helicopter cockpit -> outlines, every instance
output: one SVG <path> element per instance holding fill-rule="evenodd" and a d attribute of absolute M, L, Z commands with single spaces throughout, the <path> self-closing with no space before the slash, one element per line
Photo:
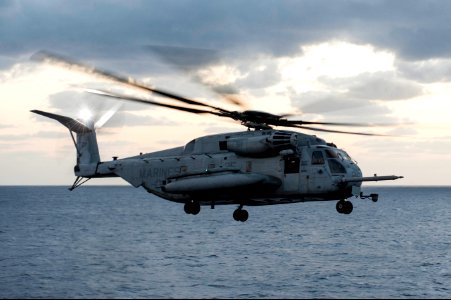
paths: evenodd
<path fill-rule="evenodd" d="M 332 175 L 341 175 L 348 174 L 354 177 L 362 175 L 360 168 L 357 166 L 357 162 L 351 158 L 347 152 L 334 146 L 325 146 L 321 145 L 315 147 L 312 151 L 312 164 L 327 164 L 329 168 Z"/>

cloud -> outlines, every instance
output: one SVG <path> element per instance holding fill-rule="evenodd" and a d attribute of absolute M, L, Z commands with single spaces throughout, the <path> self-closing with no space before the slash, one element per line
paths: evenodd
<path fill-rule="evenodd" d="M 407 122 L 394 115 L 390 109 L 380 102 L 367 99 L 350 98 L 346 93 L 330 92 L 308 92 L 292 98 L 293 105 L 299 108 L 303 114 L 299 117 L 294 118 L 311 121 L 315 120 L 329 122 L 361 123 L 368 124 L 391 124 L 387 129 L 392 129 L 401 124 Z M 386 127 L 377 128 L 376 132 L 370 127 L 363 130 L 360 127 L 358 131 L 361 131 L 384 134 L 389 134 Z M 357 130 L 348 130 L 352 132 Z M 347 129 L 356 129 L 352 128 Z"/>
<path fill-rule="evenodd" d="M 383 123 L 404 123 L 406 120 L 399 120 L 384 103 L 388 101 L 403 100 L 407 100 L 412 99 L 423 94 L 423 89 L 421 85 L 413 81 L 399 77 L 396 72 L 392 71 L 386 72 L 369 72 L 363 73 L 350 77 L 334 78 L 323 76 L 318 78 L 320 82 L 324 85 L 321 90 L 317 91 L 314 90 L 299 94 L 291 90 L 291 100 L 294 106 L 299 108 L 305 114 L 322 115 L 324 118 L 350 122 Z"/>
<path fill-rule="evenodd" d="M 383 72 L 385 73 L 368 73 L 360 75 L 349 87 L 349 95 L 360 99 L 387 100 L 403 100 L 413 98 L 422 94 L 422 89 L 419 84 L 400 78 L 395 77 L 393 73 Z"/>
<path fill-rule="evenodd" d="M 211 1 L 136 1 L 132 3 L 119 1 L 99 1 L 80 3 L 62 3 L 58 1 L 6 3 L 6 7 L 14 7 L 0 16 L 0 33 L 4 46 L 2 51 L 11 54 L 19 52 L 33 52 L 43 48 L 59 51 L 85 59 L 96 57 L 128 57 L 136 49 L 146 45 L 165 45 L 224 50 L 234 56 L 253 56 L 257 53 L 265 53 L 273 57 L 288 56 L 297 52 L 300 44 L 311 44 L 333 39 L 341 39 L 360 44 L 372 44 L 379 48 L 390 49 L 401 57 L 411 60 L 450 56 L 451 51 L 450 25 L 451 3 L 444 1 L 287 1 Z"/>
<path fill-rule="evenodd" d="M 409 135 L 405 134 L 403 135 L 399 135 L 392 138 L 376 139 L 369 139 L 359 142 L 358 147 L 361 147 L 375 153 L 382 153 L 382 155 L 417 155 L 425 154 L 442 156 L 442 158 L 449 157 L 449 150 L 451 147 L 451 140 L 449 136 L 430 138 L 432 137 L 424 138 L 413 138 Z"/>
<path fill-rule="evenodd" d="M 9 57 L 0 55 L 0 70 L 6 70 L 11 68 L 12 66 L 20 61 L 20 59 L 16 58 Z M 0 51 L 1 53 L 1 48 Z"/>
<path fill-rule="evenodd" d="M 440 81 L 451 81 L 451 59 L 429 59 L 425 60 L 411 61 L 399 60 L 395 63 L 401 75 L 412 80 L 414 80 L 425 83 L 430 83 Z"/>
<path fill-rule="evenodd" d="M 320 81 L 337 89 L 347 90 L 345 97 L 352 98 L 374 100 L 382 100 L 386 101 L 395 100 L 403 100 L 413 98 L 422 95 L 423 91 L 421 85 L 415 82 L 399 77 L 395 72 L 389 71 L 391 72 L 381 72 L 363 73 L 353 77 L 343 78 L 332 78 L 324 77 L 320 78 Z"/>
<path fill-rule="evenodd" d="M 15 126 L 13 125 L 12 125 L 0 123 L 0 129 L 14 128 L 13 127 Z"/>
<path fill-rule="evenodd" d="M 160 58 L 164 61 L 175 67 L 183 70 L 188 72 L 193 70 L 197 70 L 203 66 L 205 66 L 219 63 L 221 61 L 221 57 L 218 50 L 197 48 L 187 47 L 181 47 L 165 45 L 147 45 L 142 48 L 149 50 L 149 52 L 155 55 Z"/>
<path fill-rule="evenodd" d="M 238 80 L 236 84 L 243 88 L 256 90 L 266 88 L 278 83 L 282 79 L 281 75 L 277 61 L 273 60 L 269 57 L 261 57 L 263 58 L 248 61 L 248 65 L 242 62 L 240 66 L 240 72 L 247 75 L 243 78 Z M 299 49 L 298 53 L 301 51 Z"/>
<path fill-rule="evenodd" d="M 0 140 L 5 141 L 15 141 L 13 142 L 21 141 L 26 142 L 30 139 L 34 138 L 53 139 L 63 137 L 68 137 L 68 133 L 67 132 L 55 131 L 41 131 L 31 134 L 0 134 Z"/>
<path fill-rule="evenodd" d="M 110 121 L 107 122 L 105 126 L 109 128 L 125 127 L 132 126 L 175 126 L 179 124 L 179 122 L 160 117 L 155 117 L 147 115 L 138 115 L 133 113 L 127 112 L 119 112 L 112 117 Z"/>
<path fill-rule="evenodd" d="M 354 99 L 347 97 L 346 93 L 335 92 L 329 91 L 312 91 L 310 92 L 304 93 L 291 97 L 291 100 L 294 106 L 299 107 L 302 113 L 311 114 L 323 114 L 333 112 L 334 114 L 339 113 L 339 111 L 357 108 L 360 108 L 366 106 L 372 106 L 373 109 L 378 106 L 372 103 L 366 99 Z M 384 112 L 388 112 L 386 109 Z"/>

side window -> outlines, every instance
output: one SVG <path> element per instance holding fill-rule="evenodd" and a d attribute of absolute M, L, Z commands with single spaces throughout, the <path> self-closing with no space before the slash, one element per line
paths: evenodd
<path fill-rule="evenodd" d="M 299 173 L 300 165 L 300 161 L 299 157 L 288 157 L 284 158 L 284 173 L 286 174 Z"/>
<path fill-rule="evenodd" d="M 321 165 L 325 163 L 323 153 L 320 151 L 313 151 L 312 154 L 312 165 Z"/>

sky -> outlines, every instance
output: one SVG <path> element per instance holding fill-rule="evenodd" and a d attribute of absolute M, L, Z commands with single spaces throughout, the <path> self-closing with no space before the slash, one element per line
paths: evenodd
<path fill-rule="evenodd" d="M 115 106 L 117 102 L 84 92 L 83 88 L 100 87 L 128 93 L 139 93 L 96 77 L 31 59 L 34 54 L 42 50 L 53 52 L 83 63 L 137 79 L 155 87 L 207 103 L 233 110 L 250 109 L 280 114 L 291 114 L 290 118 L 311 121 L 369 123 L 383 125 L 364 128 L 332 128 L 369 132 L 389 136 L 365 136 L 309 131 L 300 132 L 316 135 L 344 149 L 357 161 L 365 176 L 380 175 L 400 175 L 406 178 L 374 185 L 451 185 L 451 173 L 451 6 L 451 1 L 280 1 L 186 1 L 182 0 L 144 1 L 28 1 L 1 0 L 0 5 L 0 133 L 0 185 L 71 185 L 74 179 L 75 151 L 68 130 L 57 122 L 29 113 L 33 108 L 81 119 L 88 108 L 96 117 Z M 184 145 L 192 139 L 204 135 L 245 130 L 241 125 L 215 116 L 198 115 L 138 104 L 122 104 L 118 111 L 98 132 L 98 141 L 102 160 L 110 160 L 112 156 L 124 157 Z M 237 107 L 220 95 L 226 90 L 243 100 L 245 108 Z M 119 179 L 95 179 L 97 184 L 126 184 Z M 157 101 L 163 99 L 150 95 L 141 95 Z"/>

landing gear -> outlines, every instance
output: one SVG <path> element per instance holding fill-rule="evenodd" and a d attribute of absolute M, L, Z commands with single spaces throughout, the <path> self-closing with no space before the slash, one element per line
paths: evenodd
<path fill-rule="evenodd" d="M 360 198 L 363 199 L 370 199 L 374 202 L 377 202 L 378 200 L 379 195 L 374 193 L 372 193 L 369 195 L 363 195 L 362 191 L 360 194 Z"/>
<path fill-rule="evenodd" d="M 92 178 L 86 178 L 78 176 L 77 177 L 74 182 L 72 186 L 67 190 L 71 191 L 80 186 Z"/>
<path fill-rule="evenodd" d="M 249 215 L 247 211 L 247 210 L 242 209 L 242 205 L 240 205 L 240 207 L 235 210 L 233 214 L 233 217 L 235 221 L 239 221 L 244 222 L 248 220 Z"/>
<path fill-rule="evenodd" d="M 349 214 L 351 213 L 353 209 L 353 205 L 352 202 L 343 200 L 341 200 L 337 202 L 336 207 L 337 212 L 341 213 L 342 214 Z"/>
<path fill-rule="evenodd" d="M 200 204 L 198 201 L 192 200 L 190 200 L 185 203 L 184 208 L 185 213 L 188 214 L 197 215 L 200 211 Z"/>

